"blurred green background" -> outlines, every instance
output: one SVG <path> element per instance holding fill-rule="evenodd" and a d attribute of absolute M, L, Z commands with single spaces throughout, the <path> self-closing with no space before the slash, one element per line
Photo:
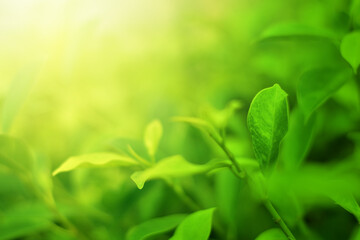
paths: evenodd
<path fill-rule="evenodd" d="M 64 1 L 16 0 L 0 2 L 1 54 L 0 58 L 1 70 L 0 94 L 3 101 L 13 79 L 20 75 L 25 76 L 22 85 L 29 81 L 28 95 L 10 133 L 27 139 L 34 146 L 50 154 L 55 161 L 60 161 L 80 148 L 97 141 L 102 137 L 128 136 L 137 137 L 142 134 L 142 126 L 153 118 L 165 119 L 169 116 L 188 114 L 199 106 L 209 103 L 221 108 L 229 99 L 240 98 L 247 103 L 259 89 L 269 86 L 276 82 L 282 84 L 285 89 L 291 92 L 298 76 L 306 66 L 328 58 L 329 52 L 324 43 L 309 42 L 271 43 L 256 45 L 256 41 L 267 28 L 276 23 L 292 21 L 328 29 L 341 36 L 348 28 L 345 15 L 350 1 L 244 1 L 160 1 Z"/>
<path fill-rule="evenodd" d="M 61 211 L 94 239 L 122 239 L 128 229 L 148 219 L 168 214 L 189 211 L 173 194 L 166 191 L 166 185 L 155 181 L 141 191 L 129 180 L 129 176 L 118 169 L 84 170 L 74 171 L 49 180 L 49 173 L 70 156 L 102 150 L 116 150 L 126 143 L 141 141 L 147 123 L 154 119 L 160 119 L 164 126 L 164 138 L 161 143 L 159 155 L 181 154 L 193 163 L 204 163 L 221 152 L 200 133 L 186 125 L 170 122 L 172 116 L 196 116 L 209 109 L 223 109 L 230 100 L 240 100 L 244 106 L 229 122 L 228 144 L 237 156 L 252 156 L 252 151 L 246 125 L 246 114 L 251 100 L 258 91 L 278 82 L 289 95 L 290 109 L 296 106 L 296 88 L 299 77 L 305 70 L 328 64 L 345 64 L 335 44 L 325 42 L 320 38 L 303 37 L 296 39 L 271 38 L 272 26 L 289 22 L 310 27 L 332 36 L 338 43 L 347 32 L 360 26 L 360 20 L 351 15 L 359 1 L 341 0 L 283 0 L 263 1 L 257 0 L 189 1 L 141 0 L 137 1 L 123 0 L 63 0 L 57 1 L 35 0 L 0 0 L 0 103 L 4 128 L 8 134 L 25 140 L 35 152 L 37 163 L 39 181 L 43 184 L 54 185 L 54 195 Z M 272 225 L 271 217 L 248 196 L 248 188 L 240 192 L 235 190 L 244 184 L 227 173 L 220 173 L 210 180 L 201 177 L 185 181 L 186 188 L 203 207 L 219 205 L 223 225 L 228 227 L 228 239 L 253 239 L 261 232 Z M 316 141 L 310 155 L 310 161 L 330 163 L 354 155 L 358 143 L 347 137 L 347 133 L 358 130 L 359 118 L 358 95 L 354 81 L 349 81 L 324 107 L 320 117 Z M 347 239 L 356 225 L 356 219 L 338 209 L 318 211 L 316 204 L 310 206 L 310 224 L 325 239 Z M 1 170 L 1 211 L 37 203 L 22 185 L 8 172 Z M 72 239 L 65 231 L 56 230 L 52 234 L 44 231 L 20 239 Z M 17 101 L 8 115 L 7 101 L 12 95 Z M 243 198 L 236 213 L 231 208 Z M 271 37 L 266 42 L 260 40 L 267 33 Z M 328 207 L 322 202 L 319 208 Z M 10 181 L 14 186 L 4 186 Z M 325 218 L 327 224 L 321 225 Z"/>

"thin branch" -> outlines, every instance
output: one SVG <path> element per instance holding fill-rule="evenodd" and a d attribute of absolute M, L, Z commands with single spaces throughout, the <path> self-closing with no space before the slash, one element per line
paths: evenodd
<path fill-rule="evenodd" d="M 246 177 L 245 176 L 245 171 L 242 170 L 240 165 L 237 162 L 234 156 L 231 151 L 227 148 L 223 141 L 220 141 L 210 133 L 209 134 L 209 135 L 217 144 L 224 152 L 227 156 L 228 158 L 233 164 L 237 171 L 239 175 L 236 176 Z"/>
<path fill-rule="evenodd" d="M 294 236 L 283 220 L 274 207 L 269 199 L 265 199 L 264 201 L 264 205 L 272 216 L 274 221 L 280 226 L 282 230 L 289 240 L 295 240 L 295 238 Z"/>
<path fill-rule="evenodd" d="M 273 206 L 270 200 L 269 199 L 265 199 L 263 203 L 269 212 L 272 216 L 275 222 L 276 223 L 280 226 L 282 230 L 289 240 L 296 240 L 294 236 L 281 217 Z M 225 153 L 231 162 L 232 162 L 235 169 L 231 168 L 233 172 L 237 177 L 242 178 L 246 177 L 245 171 L 243 171 L 240 165 L 236 161 L 234 156 L 232 152 L 228 149 L 224 143 L 224 141 L 220 141 L 211 134 L 209 134 L 212 139 L 216 142 Z"/>

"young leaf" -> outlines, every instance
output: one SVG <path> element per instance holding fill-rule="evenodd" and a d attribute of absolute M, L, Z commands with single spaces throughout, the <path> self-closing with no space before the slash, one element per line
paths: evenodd
<path fill-rule="evenodd" d="M 241 108 L 242 107 L 242 103 L 237 100 L 233 100 L 228 103 L 224 109 L 220 110 L 214 108 L 209 106 L 204 112 L 205 115 L 217 128 L 222 129 L 226 127 L 228 123 L 230 118 L 234 115 L 235 111 Z"/>
<path fill-rule="evenodd" d="M 163 130 L 161 122 L 158 120 L 154 120 L 148 125 L 145 131 L 144 142 L 147 149 L 149 155 L 153 158 L 155 155 L 158 148 L 159 143 L 162 136 Z"/>
<path fill-rule="evenodd" d="M 179 122 L 183 122 L 187 123 L 200 130 L 211 135 L 220 141 L 221 137 L 212 124 L 204 120 L 199 118 L 189 117 L 173 117 L 172 120 L 175 121 Z"/>
<path fill-rule="evenodd" d="M 267 170 L 270 165 L 274 164 L 278 156 L 279 146 L 288 129 L 288 105 L 287 94 L 283 91 L 279 85 L 275 84 L 273 87 L 267 88 L 259 92 L 255 97 L 252 102 L 249 110 L 247 119 L 248 125 L 252 139 L 255 156 L 259 163 L 262 170 Z"/>
<path fill-rule="evenodd" d="M 176 155 L 171 157 L 166 158 L 160 161 L 154 166 L 143 171 L 138 171 L 132 174 L 131 178 L 136 184 L 139 189 L 142 189 L 146 181 L 154 179 L 173 177 L 181 177 L 204 173 L 217 168 L 223 167 L 228 165 L 220 163 L 221 164 L 212 163 L 201 165 L 197 165 L 186 161 L 181 155 Z"/>
<path fill-rule="evenodd" d="M 94 153 L 77 156 L 71 157 L 68 159 L 55 170 L 52 175 L 54 176 L 58 174 L 58 173 L 70 171 L 80 168 L 99 167 L 112 167 L 116 166 L 131 167 L 138 166 L 138 162 L 133 159 L 129 157 L 113 153 L 105 152 L 98 153 Z"/>
<path fill-rule="evenodd" d="M 126 240 L 144 240 L 157 235 L 170 231 L 176 227 L 186 216 L 185 214 L 175 214 L 177 215 L 172 215 L 159 218 L 152 219 L 137 226 L 129 230 L 127 234 Z"/>
<path fill-rule="evenodd" d="M 29 148 L 24 142 L 19 139 L 15 138 L 5 135 L 0 135 L 0 164 L 4 165 L 11 169 L 15 170 L 22 171 L 22 172 L 31 170 L 32 166 L 33 157 Z"/>
<path fill-rule="evenodd" d="M 355 31 L 357 32 L 352 32 L 346 35 L 343 39 L 341 43 L 341 53 L 344 59 L 348 61 L 351 66 L 352 66 L 355 73 L 356 73 L 360 64 L 360 31 Z"/>
<path fill-rule="evenodd" d="M 187 240 L 191 239 L 202 240 L 206 240 L 209 238 L 211 230 L 212 220 L 212 216 L 215 209 L 211 208 L 212 209 L 202 210 L 191 214 L 183 220 L 177 228 L 174 234 L 170 240 Z"/>
<path fill-rule="evenodd" d="M 320 38 L 318 37 L 333 39 L 334 37 L 331 33 L 323 29 L 319 29 L 299 23 L 293 22 L 287 22 L 283 23 L 280 23 L 272 26 L 263 32 L 261 39 L 262 40 L 273 38 L 294 38 L 305 37 Z"/>
<path fill-rule="evenodd" d="M 353 74 L 350 68 L 345 66 L 341 67 L 330 67 L 315 69 L 309 71 L 303 74 L 300 78 L 299 83 L 297 89 L 297 97 L 299 105 L 301 109 L 305 115 L 305 119 L 308 120 L 312 113 L 320 106 L 330 97 L 344 84 L 348 81 L 352 79 Z"/>
<path fill-rule="evenodd" d="M 255 240 L 287 240 L 287 238 L 283 232 L 279 229 L 278 228 L 275 228 L 267 230 L 259 235 Z"/>
<path fill-rule="evenodd" d="M 306 123 L 303 113 L 297 108 L 292 111 L 292 113 L 290 116 L 290 121 L 288 134 L 286 135 L 282 149 L 281 157 L 282 157 L 285 168 L 289 170 L 294 170 L 298 168 L 301 164 L 305 158 L 311 145 L 315 129 L 316 118 L 313 114 Z"/>

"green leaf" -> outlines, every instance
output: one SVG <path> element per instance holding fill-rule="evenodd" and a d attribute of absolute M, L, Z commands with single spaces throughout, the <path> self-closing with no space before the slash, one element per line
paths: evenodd
<path fill-rule="evenodd" d="M 301 164 L 305 158 L 310 148 L 315 130 L 316 123 L 316 119 L 314 115 L 306 122 L 303 113 L 297 108 L 292 111 L 292 113 L 290 116 L 289 126 L 289 130 L 284 140 L 284 143 L 282 147 L 282 153 L 280 154 L 283 160 L 283 163 L 286 169 L 290 170 L 294 170 L 298 168 Z"/>
<path fill-rule="evenodd" d="M 355 216 L 359 224 L 360 222 L 360 209 L 359 205 L 354 197 L 351 193 L 343 191 L 339 192 L 331 192 L 328 194 L 330 198 L 334 200 L 336 204 L 337 204 L 343 208 L 347 211 Z"/>
<path fill-rule="evenodd" d="M 207 107 L 205 111 L 204 112 L 205 115 L 217 128 L 222 129 L 226 127 L 228 123 L 230 118 L 234 115 L 235 111 L 236 111 L 242 107 L 242 103 L 237 100 L 233 100 L 228 103 L 224 109 L 220 110 L 216 109 L 212 107 Z"/>
<path fill-rule="evenodd" d="M 154 120 L 146 127 L 144 139 L 144 143 L 147 149 L 148 153 L 151 157 L 154 157 L 158 148 L 158 146 L 162 136 L 163 130 L 161 122 L 158 120 Z"/>
<path fill-rule="evenodd" d="M 259 92 L 255 97 L 252 102 L 249 110 L 247 119 L 248 125 L 252 139 L 255 156 L 259 163 L 262 170 L 267 170 L 269 166 L 274 164 L 278 156 L 279 146 L 288 129 L 288 107 L 287 94 L 283 91 L 279 85 L 275 84 L 273 87 L 267 88 Z"/>
<path fill-rule="evenodd" d="M 214 169 L 229 166 L 228 162 L 215 163 L 211 162 L 207 164 L 201 165 L 194 164 L 187 161 L 180 155 L 176 155 L 161 160 L 155 165 L 151 168 L 149 168 L 143 171 L 138 171 L 132 174 L 131 178 L 136 184 L 139 189 L 142 189 L 146 181 L 154 179 L 164 178 L 179 177 L 183 177 L 203 173 L 207 172 Z"/>
<path fill-rule="evenodd" d="M 15 170 L 23 172 L 27 172 L 31 171 L 33 158 L 31 151 L 28 147 L 22 140 L 5 135 L 0 135 L 0 164 L 4 165 L 9 168 Z"/>
<path fill-rule="evenodd" d="M 286 22 L 284 23 L 280 23 L 272 26 L 263 32 L 260 39 L 263 40 L 274 38 L 291 38 L 308 37 L 325 38 L 334 39 L 334 37 L 332 33 L 324 29 L 318 29 L 311 26 L 305 25 L 301 23 L 291 22 Z"/>
<path fill-rule="evenodd" d="M 209 124 L 209 122 L 199 118 L 189 117 L 173 117 L 172 120 L 175 121 L 179 122 L 183 122 L 187 123 L 200 130 L 206 133 L 211 135 L 219 141 L 221 141 L 221 137 L 218 132 L 210 122 Z"/>
<path fill-rule="evenodd" d="M 215 209 L 211 208 L 212 209 L 202 210 L 191 214 L 183 220 L 177 228 L 173 236 L 170 240 L 187 240 L 191 239 L 202 240 L 206 240 L 209 238 L 211 230 L 212 220 L 212 216 Z"/>
<path fill-rule="evenodd" d="M 267 230 L 259 235 L 255 240 L 287 240 L 287 238 L 283 232 L 279 229 L 278 228 L 275 228 Z"/>
<path fill-rule="evenodd" d="M 144 240 L 149 238 L 169 231 L 175 228 L 186 216 L 185 214 L 175 214 L 177 215 L 172 215 L 159 218 L 152 219 L 141 224 L 129 230 L 127 234 L 126 240 Z"/>
<path fill-rule="evenodd" d="M 360 31 L 355 31 L 357 32 L 352 32 L 348 34 L 342 39 L 341 46 L 341 53 L 344 59 L 352 66 L 355 73 L 356 73 L 360 64 Z"/>
<path fill-rule="evenodd" d="M 303 74 L 300 78 L 299 83 L 297 89 L 297 97 L 299 105 L 301 109 L 305 115 L 305 119 L 308 120 L 312 113 L 326 101 L 330 97 L 344 84 L 348 81 L 352 79 L 353 75 L 350 67 L 329 67 L 314 69 L 307 72 Z"/>
<path fill-rule="evenodd" d="M 133 159 L 129 157 L 113 153 L 105 152 L 101 152 L 99 153 L 94 153 L 77 156 L 71 157 L 68 159 L 55 170 L 52 175 L 54 176 L 58 174 L 58 173 L 70 171 L 81 168 L 98 167 L 114 167 L 118 166 L 127 167 L 131 167 L 138 166 L 138 162 Z"/>
<path fill-rule="evenodd" d="M 9 131 L 14 120 L 23 103 L 25 100 L 30 89 L 33 84 L 38 67 L 38 63 L 24 67 L 18 74 L 17 74 L 13 80 L 8 93 L 5 99 L 2 115 L 2 128 L 5 133 Z"/>

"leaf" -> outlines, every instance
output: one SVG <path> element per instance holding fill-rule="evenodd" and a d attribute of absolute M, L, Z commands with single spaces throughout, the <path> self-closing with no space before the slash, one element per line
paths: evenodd
<path fill-rule="evenodd" d="M 13 121 L 26 98 L 29 91 L 34 81 L 37 70 L 39 64 L 37 63 L 25 67 L 16 75 L 11 84 L 9 91 L 6 96 L 3 108 L 2 115 L 2 130 L 6 133 L 9 131 Z"/>
<path fill-rule="evenodd" d="M 330 97 L 344 84 L 348 81 L 352 79 L 353 75 L 351 69 L 344 66 L 343 68 L 337 67 L 330 67 L 314 69 L 307 72 L 303 74 L 300 78 L 299 83 L 297 89 L 297 97 L 299 105 L 305 116 L 306 121 L 310 118 L 311 114 L 319 107 Z"/>
<path fill-rule="evenodd" d="M 22 140 L 5 135 L 0 135 L 0 163 L 6 166 L 11 169 L 24 172 L 29 172 L 32 167 L 33 156 L 30 150 L 26 144 Z"/>
<path fill-rule="evenodd" d="M 110 146 L 116 150 L 116 152 L 120 152 L 122 154 L 129 154 L 129 146 L 131 146 L 138 154 L 142 156 L 146 156 L 147 152 L 147 151 L 144 145 L 143 141 L 127 138 L 116 138 L 110 141 Z"/>
<path fill-rule="evenodd" d="M 267 88 L 259 92 L 255 97 L 252 102 L 249 110 L 247 119 L 248 125 L 252 139 L 255 156 L 259 163 L 262 170 L 267 170 L 269 166 L 274 164 L 278 156 L 279 146 L 288 129 L 288 107 L 287 94 L 283 91 L 279 85 L 275 84 L 273 87 Z"/>
<path fill-rule="evenodd" d="M 280 23 L 272 26 L 266 30 L 265 30 L 261 36 L 260 40 L 264 40 L 274 38 L 293 38 L 306 37 L 325 38 L 334 39 L 334 37 L 332 33 L 323 29 L 318 29 L 311 26 L 305 25 L 301 23 L 293 22 L 283 22 L 285 23 Z"/>
<path fill-rule="evenodd" d="M 282 152 L 281 156 L 283 160 L 283 163 L 286 169 L 290 170 L 294 170 L 298 168 L 301 164 L 305 158 L 308 152 L 311 145 L 315 130 L 316 120 L 314 114 L 306 123 L 303 113 L 297 108 L 292 111 L 292 113 L 290 116 L 289 126 L 289 130 L 284 140 L 284 143 L 282 147 Z"/>
<path fill-rule="evenodd" d="M 133 159 L 129 157 L 113 153 L 105 152 L 101 152 L 99 153 L 94 153 L 77 156 L 71 157 L 58 167 L 52 174 L 54 176 L 58 174 L 58 173 L 70 171 L 80 168 L 99 167 L 113 167 L 117 166 L 130 167 L 137 166 L 138 162 Z"/>
<path fill-rule="evenodd" d="M 211 162 L 207 164 L 201 165 L 194 164 L 187 161 L 180 155 L 176 155 L 164 159 L 160 161 L 155 165 L 151 168 L 149 168 L 143 171 L 138 171 L 132 174 L 131 178 L 136 184 L 139 189 L 142 189 L 146 181 L 154 179 L 174 177 L 181 177 L 204 173 L 217 168 L 228 166 L 228 164 L 224 163 L 213 163 Z"/>
<path fill-rule="evenodd" d="M 212 216 L 215 209 L 213 208 L 210 209 L 198 211 L 194 213 L 191 214 L 183 220 L 177 228 L 174 234 L 170 240 L 187 240 L 191 239 L 202 240 L 206 240 L 209 238 L 211 230 L 212 220 Z"/>
<path fill-rule="evenodd" d="M 144 142 L 148 152 L 151 157 L 154 157 L 156 152 L 158 148 L 159 143 L 162 136 L 163 130 L 161 122 L 158 120 L 154 120 L 148 125 L 145 131 Z"/>
<path fill-rule="evenodd" d="M 127 234 L 126 240 L 144 240 L 157 235 L 163 233 L 167 232 L 175 228 L 186 216 L 185 214 L 175 214 L 177 215 L 172 215 L 159 218 L 152 219 L 141 224 L 129 230 Z"/>
<path fill-rule="evenodd" d="M 172 120 L 175 121 L 180 122 L 184 122 L 190 124 L 194 127 L 206 133 L 211 135 L 219 141 L 220 141 L 221 138 L 219 134 L 211 123 L 209 123 L 209 122 L 199 118 L 189 117 L 173 117 Z"/>
<path fill-rule="evenodd" d="M 235 111 L 236 111 L 242 107 L 242 103 L 237 100 L 233 100 L 228 103 L 224 109 L 220 110 L 214 108 L 209 106 L 204 112 L 205 116 L 218 128 L 222 129 L 226 127 L 228 123 L 230 118 L 234 115 Z"/>
<path fill-rule="evenodd" d="M 275 228 L 267 230 L 259 235 L 255 240 L 287 240 L 287 238 L 283 232 L 279 229 L 278 228 Z"/>
<path fill-rule="evenodd" d="M 360 222 L 360 209 L 359 205 L 354 197 L 350 192 L 342 191 L 340 192 L 331 192 L 328 194 L 330 198 L 334 200 L 336 204 L 337 204 L 343 208 L 347 211 L 355 216 L 359 224 Z"/>
<path fill-rule="evenodd" d="M 357 32 L 352 32 L 346 35 L 342 40 L 340 48 L 341 49 L 341 53 L 343 57 L 352 67 L 355 73 L 357 73 L 358 68 L 360 64 L 360 31 L 355 31 Z"/>

